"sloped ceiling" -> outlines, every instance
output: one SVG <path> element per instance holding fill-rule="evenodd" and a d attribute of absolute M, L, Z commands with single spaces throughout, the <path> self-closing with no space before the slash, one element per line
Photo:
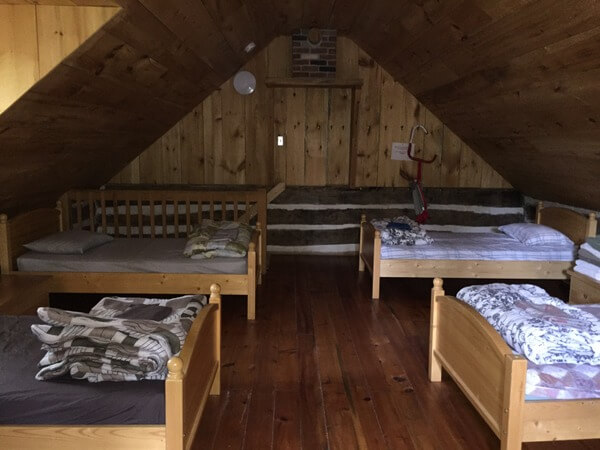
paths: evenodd
<path fill-rule="evenodd" d="M 13 210 L 48 204 L 70 187 L 99 186 L 167 130 L 238 69 L 250 56 L 242 51 L 247 42 L 255 41 L 260 49 L 274 37 L 301 26 L 333 27 L 352 38 L 519 190 L 532 196 L 599 210 L 600 198 L 595 187 L 600 168 L 600 4 L 591 0 L 568 1 L 560 0 L 467 0 L 231 0 L 117 0 L 123 10 L 104 27 L 0 116 L 0 210 Z"/>

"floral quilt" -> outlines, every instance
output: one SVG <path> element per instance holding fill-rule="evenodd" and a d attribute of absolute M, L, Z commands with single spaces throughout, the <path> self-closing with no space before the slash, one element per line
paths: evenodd
<path fill-rule="evenodd" d="M 556 298 L 550 296 L 541 288 L 528 284 L 513 284 L 494 283 L 485 285 L 465 287 L 457 293 L 457 297 L 477 310 L 501 335 L 514 350 L 536 364 L 579 364 L 600 365 L 600 320 L 594 315 L 582 308 L 568 305 Z"/>

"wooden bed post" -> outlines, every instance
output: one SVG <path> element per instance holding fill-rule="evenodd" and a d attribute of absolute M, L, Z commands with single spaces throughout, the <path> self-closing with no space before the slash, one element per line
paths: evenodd
<path fill-rule="evenodd" d="M 433 280 L 433 287 L 431 291 L 430 330 L 429 353 L 429 378 L 431 382 L 440 382 L 442 377 L 442 367 L 439 361 L 435 355 L 435 351 L 437 350 L 438 338 L 438 321 L 439 317 L 437 297 L 443 296 L 445 293 L 443 289 L 443 281 L 440 277 Z"/>
<path fill-rule="evenodd" d="M 171 450 L 183 450 L 184 435 L 183 424 L 184 407 L 183 402 L 183 362 L 181 358 L 174 356 L 168 360 L 168 375 L 165 384 L 165 397 L 170 400 L 166 403 L 166 415 L 169 419 L 168 427 L 166 427 L 166 449 Z"/>
<path fill-rule="evenodd" d="M 372 299 L 379 299 L 380 293 L 380 276 L 381 254 L 381 235 L 380 231 L 376 230 L 374 234 L 373 262 L 372 279 Z"/>
<path fill-rule="evenodd" d="M 263 265 L 266 263 L 263 259 L 263 255 L 262 251 L 259 251 L 257 261 L 257 272 L 258 284 L 262 284 Z M 258 232 L 258 248 L 262 250 L 262 240 L 263 238 L 262 233 L 261 224 L 258 220 L 256 224 L 256 229 Z"/>
<path fill-rule="evenodd" d="M 210 395 L 220 395 L 221 357 L 221 297 L 220 293 L 221 289 L 218 284 L 212 284 L 210 288 L 211 295 L 210 293 L 209 303 L 218 304 L 217 319 L 214 326 L 217 326 L 215 344 L 215 354 L 218 364 L 217 369 L 215 374 L 215 378 L 210 390 Z"/>
<path fill-rule="evenodd" d="M 9 234 L 10 233 L 9 229 L 8 218 L 6 214 L 0 214 L 0 269 L 2 274 L 7 274 L 12 270 L 11 245 L 11 240 Z"/>
<path fill-rule="evenodd" d="M 256 254 L 257 250 L 254 242 L 250 242 L 248 249 L 248 285 L 247 308 L 247 320 L 255 320 L 256 310 L 256 279 L 257 275 L 256 270 Z M 260 247 L 257 251 L 261 251 Z"/>
<path fill-rule="evenodd" d="M 359 249 L 358 262 L 358 269 L 361 273 L 365 270 L 365 264 L 362 257 L 363 249 L 363 226 L 366 221 L 366 214 L 362 214 L 361 216 L 360 229 Z"/>
<path fill-rule="evenodd" d="M 267 195 L 265 189 L 261 189 L 261 194 L 257 201 L 258 207 L 257 228 L 259 223 L 263 225 L 265 229 L 261 229 L 260 246 L 257 251 L 261 252 L 260 253 L 260 259 L 261 265 L 259 268 L 264 275 L 267 269 L 267 231 L 266 227 L 267 221 Z"/>
<path fill-rule="evenodd" d="M 535 222 L 536 224 L 540 224 L 541 222 L 541 214 L 543 207 L 543 201 L 542 203 L 541 201 L 537 203 L 536 208 L 536 217 Z"/>
<path fill-rule="evenodd" d="M 501 443 L 501 450 L 520 450 L 522 445 L 523 433 L 523 419 L 525 396 L 525 384 L 527 368 L 527 360 L 521 356 L 509 354 L 505 356 L 504 386 L 503 389 L 503 408 L 502 425 L 500 437 Z"/>
<path fill-rule="evenodd" d="M 597 230 L 597 225 L 596 214 L 594 213 L 590 213 L 588 217 L 588 221 L 587 225 L 586 234 L 588 236 L 596 236 Z"/>
<path fill-rule="evenodd" d="M 59 229 L 62 231 L 67 231 L 71 229 L 70 222 L 70 208 L 71 204 L 69 198 L 69 192 L 66 192 L 57 202 L 57 209 L 60 202 L 60 223 L 62 228 Z M 90 203 L 89 207 L 92 208 L 92 206 Z"/>
<path fill-rule="evenodd" d="M 56 209 L 59 213 L 58 220 L 59 218 L 59 231 L 65 231 L 69 228 L 65 226 L 63 218 L 63 205 L 61 200 L 56 201 Z"/>

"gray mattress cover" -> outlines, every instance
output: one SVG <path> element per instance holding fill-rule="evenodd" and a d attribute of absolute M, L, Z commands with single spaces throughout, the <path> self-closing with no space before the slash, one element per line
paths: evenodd
<path fill-rule="evenodd" d="M 234 258 L 192 259 L 183 256 L 183 250 L 186 242 L 186 238 L 118 238 L 106 244 L 87 251 L 83 254 L 72 255 L 50 254 L 34 252 L 28 252 L 17 258 L 17 266 L 20 271 L 40 272 L 132 272 L 155 273 L 191 273 L 214 274 L 247 274 L 247 258 Z"/>
<path fill-rule="evenodd" d="M 85 381 L 66 379 L 51 381 L 38 381 L 34 378 L 38 369 L 37 365 L 43 354 L 39 343 L 30 330 L 31 323 L 42 323 L 36 316 L 0 316 L 0 424 L 90 425 L 95 424 L 164 424 L 164 381 L 111 382 L 91 383 Z"/>

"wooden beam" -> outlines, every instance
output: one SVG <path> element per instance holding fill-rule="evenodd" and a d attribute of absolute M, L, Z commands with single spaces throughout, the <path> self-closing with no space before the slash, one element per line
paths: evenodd
<path fill-rule="evenodd" d="M 362 86 L 363 81 L 359 79 L 337 79 L 321 78 L 307 78 L 297 77 L 295 78 L 267 78 L 264 84 L 268 87 L 296 87 L 319 88 L 354 88 Z"/>

